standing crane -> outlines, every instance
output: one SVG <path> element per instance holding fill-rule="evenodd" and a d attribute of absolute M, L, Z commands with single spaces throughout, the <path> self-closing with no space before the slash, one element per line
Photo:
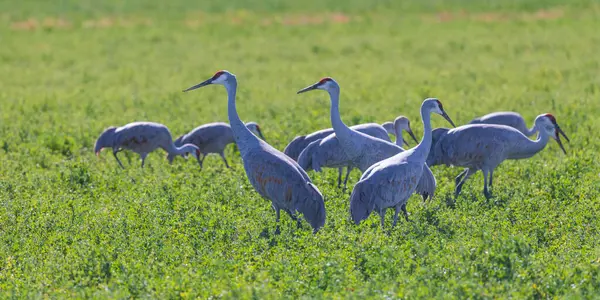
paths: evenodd
<path fill-rule="evenodd" d="M 321 168 L 338 168 L 338 189 L 341 185 L 341 180 L 343 167 L 347 167 L 346 177 L 344 181 L 344 190 L 346 189 L 347 181 L 352 168 L 352 163 L 341 146 L 334 133 L 323 139 L 313 142 L 302 151 L 298 159 L 299 165 L 307 171 L 311 169 L 321 173 Z M 416 141 L 416 139 L 412 133 L 407 117 L 398 117 L 395 123 L 390 122 L 382 124 L 390 128 L 384 130 L 379 126 L 370 126 L 368 127 L 359 125 L 350 127 L 352 129 L 377 138 L 390 142 L 387 131 L 391 131 L 392 135 L 400 136 L 396 138 L 396 145 L 401 146 L 402 143 L 408 144 L 402 137 L 402 130 L 407 130 Z"/>
<path fill-rule="evenodd" d="M 121 168 L 125 168 L 119 159 L 117 153 L 126 149 L 130 150 L 140 155 L 142 161 L 140 166 L 143 168 L 147 155 L 158 148 L 162 148 L 170 155 L 182 155 L 190 153 L 200 162 L 199 158 L 200 152 L 199 148 L 192 144 L 185 144 L 177 147 L 173 142 L 171 134 L 168 128 L 162 124 L 151 122 L 133 122 L 117 128 L 113 126 L 106 128 L 95 142 L 95 151 L 97 157 L 103 148 L 112 148 L 114 156 Z"/>
<path fill-rule="evenodd" d="M 352 220 L 358 225 L 363 220 L 367 218 L 374 209 L 380 216 L 382 229 L 384 225 L 385 213 L 388 208 L 395 208 L 395 213 L 392 228 L 396 225 L 399 211 L 402 210 L 408 222 L 408 214 L 406 210 L 406 204 L 409 198 L 414 192 L 424 173 L 426 166 L 425 162 L 430 151 L 432 130 L 430 118 L 430 114 L 434 112 L 440 114 L 452 124 L 451 120 L 444 110 L 440 100 L 433 98 L 423 100 L 420 111 L 424 127 L 424 135 L 420 143 L 415 147 L 378 162 L 369 167 L 362 175 L 360 181 L 355 185 L 350 198 L 350 212 Z"/>
<path fill-rule="evenodd" d="M 526 136 L 531 136 L 537 132 L 537 130 L 535 126 L 528 128 L 524 119 L 519 113 L 513 112 L 508 112 L 504 111 L 502 112 L 496 112 L 488 114 L 478 118 L 473 119 L 469 124 L 489 124 L 504 125 L 512 127 L 516 129 L 522 133 Z M 567 136 L 563 135 L 567 142 L 570 142 Z"/>
<path fill-rule="evenodd" d="M 235 75 L 225 70 L 217 72 L 210 78 L 183 91 L 185 92 L 213 84 L 223 85 L 227 91 L 228 99 L 228 116 L 234 138 L 240 152 L 246 174 L 253 187 L 262 197 L 271 201 L 272 206 L 276 213 L 276 219 L 277 227 L 275 233 L 280 234 L 279 224 L 280 210 L 284 210 L 294 220 L 299 221 L 296 216 L 296 212 L 300 212 L 313 229 L 314 234 L 324 226 L 326 215 L 323 197 L 321 193 L 303 169 L 293 160 L 253 134 L 240 119 L 236 109 L 236 102 L 237 80 Z"/>
<path fill-rule="evenodd" d="M 404 149 L 390 142 L 379 139 L 354 130 L 345 125 L 341 119 L 339 111 L 339 100 L 340 88 L 337 82 L 330 77 L 326 77 L 315 83 L 297 92 L 298 94 L 317 89 L 325 90 L 329 93 L 331 102 L 330 117 L 336 136 L 342 148 L 351 162 L 352 167 L 355 167 L 364 172 L 373 164 L 405 150 Z M 435 178 L 427 166 L 426 175 L 422 176 L 416 191 L 425 199 L 434 195 L 436 185 Z"/>
<path fill-rule="evenodd" d="M 441 134 L 437 141 L 432 147 L 427 162 L 430 166 L 443 164 L 467 168 L 455 178 L 455 197 L 458 196 L 466 180 L 481 169 L 484 177 L 484 187 L 483 192 L 486 198 L 490 198 L 489 186 L 492 186 L 493 173 L 495 168 L 506 159 L 523 159 L 531 157 L 545 148 L 550 138 L 554 138 L 562 150 L 566 154 L 559 135 L 567 136 L 559 126 L 554 116 L 548 113 L 537 116 L 534 123 L 534 130 L 539 131 L 537 139 L 532 140 L 515 128 L 506 125 L 482 124 L 471 124 L 458 127 Z"/>
<path fill-rule="evenodd" d="M 230 168 L 224 153 L 226 146 L 234 142 L 234 138 L 233 133 L 229 124 L 222 122 L 215 122 L 202 125 L 197 127 L 188 133 L 180 136 L 173 142 L 177 146 L 189 143 L 196 145 L 200 149 L 201 157 L 199 160 L 201 168 L 204 160 L 208 154 L 214 153 L 219 154 L 227 168 Z M 245 125 L 250 131 L 264 140 L 265 139 L 258 124 L 255 122 L 249 122 Z M 167 155 L 170 164 L 176 156 L 174 155 Z"/>

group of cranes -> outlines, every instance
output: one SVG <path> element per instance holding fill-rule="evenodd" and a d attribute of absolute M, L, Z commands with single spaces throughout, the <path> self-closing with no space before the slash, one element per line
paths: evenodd
<path fill-rule="evenodd" d="M 147 122 L 134 122 L 118 128 L 108 127 L 96 141 L 95 150 L 97 156 L 102 148 L 111 147 L 115 158 L 122 168 L 117 152 L 125 149 L 132 150 L 141 156 L 143 168 L 146 155 L 156 149 L 162 147 L 166 152 L 170 164 L 177 155 L 185 156 L 192 153 L 202 169 L 203 158 L 210 153 L 219 154 L 228 169 L 229 165 L 224 154 L 224 147 L 233 142 L 238 147 L 246 175 L 254 189 L 259 195 L 270 202 L 276 214 L 276 233 L 280 233 L 279 224 L 281 209 L 300 225 L 299 212 L 316 232 L 325 225 L 326 213 L 323 195 L 307 174 L 310 169 L 320 172 L 322 168 L 338 168 L 338 187 L 341 187 L 342 169 L 347 168 L 344 184 L 345 190 L 350 171 L 355 168 L 363 173 L 351 192 L 349 208 L 351 218 L 357 225 L 374 211 L 380 215 L 382 228 L 386 209 L 395 208 L 392 228 L 396 225 L 399 212 L 408 220 L 407 201 L 412 194 L 419 194 L 426 200 L 435 194 L 436 180 L 429 167 L 442 164 L 466 168 L 456 179 L 455 195 L 458 196 L 465 181 L 477 171 L 482 170 L 484 177 L 484 196 L 490 197 L 489 188 L 492 184 L 493 171 L 503 160 L 528 158 L 543 149 L 550 138 L 554 138 L 565 153 L 559 134 L 569 141 L 552 114 L 541 114 L 535 120 L 535 125 L 529 129 L 520 115 L 512 112 L 499 112 L 475 119 L 469 124 L 456 127 L 437 98 L 428 98 L 423 101 L 420 111 L 424 132 L 420 143 L 413 133 L 408 118 L 399 115 L 393 122 L 361 124 L 349 127 L 342 121 L 339 110 L 340 85 L 332 78 L 326 77 L 313 84 L 298 91 L 298 94 L 318 89 L 328 92 L 330 99 L 330 120 L 333 127 L 293 138 L 282 153 L 267 143 L 258 125 L 254 122 L 243 123 L 239 117 L 236 107 L 237 77 L 226 70 L 221 70 L 208 79 L 183 91 L 188 92 L 211 84 L 223 85 L 227 91 L 229 124 L 219 122 L 200 126 L 173 141 L 169 130 L 162 124 Z M 454 127 L 432 129 L 430 119 L 433 112 L 445 118 Z M 404 130 L 419 144 L 408 150 L 401 147 L 409 144 L 401 137 Z M 528 139 L 534 132 L 539 132 L 537 140 Z M 395 143 L 390 142 L 389 133 L 396 137 Z"/>

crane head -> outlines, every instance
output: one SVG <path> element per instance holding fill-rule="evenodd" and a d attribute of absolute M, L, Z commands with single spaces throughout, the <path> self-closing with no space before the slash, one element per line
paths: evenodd
<path fill-rule="evenodd" d="M 441 115 L 443 117 L 454 127 L 456 127 L 452 120 L 451 119 L 444 110 L 442 103 L 436 98 L 429 98 L 425 99 L 422 105 L 422 107 L 429 108 L 430 112 L 434 112 Z"/>
<path fill-rule="evenodd" d="M 568 142 L 570 142 L 569 138 L 566 135 L 562 130 L 558 124 L 555 117 L 551 114 L 549 113 L 544 114 L 545 118 L 546 117 L 552 122 L 556 129 L 556 134 L 560 133 L 567 141 Z"/>
<path fill-rule="evenodd" d="M 263 135 L 260 126 L 255 122 L 248 122 L 247 124 L 246 122 L 246 127 L 252 132 L 256 135 L 259 136 L 262 140 L 266 141 L 266 140 Z"/>
<path fill-rule="evenodd" d="M 407 131 L 414 141 L 418 144 L 419 142 L 415 136 L 410 126 L 410 122 L 408 118 L 404 116 L 398 116 L 394 121 L 394 127 L 396 131 L 396 132 L 401 134 L 402 130 L 403 130 Z M 404 142 L 408 147 L 408 144 L 405 140 Z"/>
<path fill-rule="evenodd" d="M 337 87 L 339 88 L 339 86 L 335 80 L 333 78 L 329 77 L 324 77 L 317 82 L 313 84 L 298 91 L 297 94 L 303 93 L 309 91 L 317 89 L 326 90 L 328 90 L 332 88 Z"/>
<path fill-rule="evenodd" d="M 547 113 L 541 115 L 537 117 L 535 123 L 539 130 L 543 130 L 558 143 L 562 151 L 567 154 L 566 150 L 565 150 L 559 135 L 562 135 L 569 143 L 570 141 L 566 135 L 562 130 L 558 124 L 555 117 L 551 113 Z"/>
<path fill-rule="evenodd" d="M 110 126 L 104 130 L 98 138 L 95 143 L 94 150 L 95 154 L 99 157 L 100 152 L 105 148 L 108 148 L 113 146 L 115 132 L 117 128 L 113 126 Z"/>
<path fill-rule="evenodd" d="M 212 77 L 198 84 L 188 88 L 182 91 L 186 92 L 202 87 L 212 84 L 218 84 L 225 85 L 231 78 L 235 79 L 235 75 L 230 72 L 226 70 L 220 70 L 215 73 Z"/>

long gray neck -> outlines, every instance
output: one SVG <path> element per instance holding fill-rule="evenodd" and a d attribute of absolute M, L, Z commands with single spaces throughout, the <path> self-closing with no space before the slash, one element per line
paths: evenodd
<path fill-rule="evenodd" d="M 257 139 L 240 119 L 236 107 L 236 98 L 237 82 L 235 78 L 230 78 L 228 83 L 225 86 L 227 92 L 228 98 L 228 116 L 230 124 L 234 137 L 236 143 L 241 150 L 245 144 L 252 141 L 257 140 Z"/>
<path fill-rule="evenodd" d="M 339 87 L 335 87 L 328 90 L 330 96 L 331 104 L 330 116 L 332 125 L 337 138 L 344 147 L 344 150 L 351 153 L 355 150 L 357 150 L 356 147 L 353 147 L 352 130 L 341 120 L 339 108 L 339 99 L 340 91 Z"/>
<path fill-rule="evenodd" d="M 185 144 L 179 147 L 177 146 L 173 143 L 171 143 L 166 150 L 170 155 L 181 155 L 187 153 L 185 152 L 191 153 L 195 150 L 194 146 L 191 144 Z"/>
<path fill-rule="evenodd" d="M 421 141 L 414 149 L 413 155 L 410 157 L 415 159 L 414 160 L 421 162 L 425 162 L 428 156 L 431 147 L 432 139 L 432 131 L 430 119 L 431 115 L 430 111 L 424 107 L 421 107 L 421 114 L 422 122 L 424 126 L 424 132 L 423 137 Z"/>
<path fill-rule="evenodd" d="M 544 130 L 539 130 L 538 136 L 536 140 L 531 140 L 528 138 L 525 139 L 523 143 L 518 146 L 511 154 L 509 158 L 514 159 L 520 159 L 527 158 L 531 157 L 544 149 L 548 142 L 550 137 Z M 534 130 L 536 129 L 534 126 Z"/>
<path fill-rule="evenodd" d="M 403 147 L 403 141 L 402 132 L 402 128 L 399 127 L 401 126 L 395 126 L 394 129 L 396 137 L 395 144 L 398 146 Z"/>
<path fill-rule="evenodd" d="M 535 125 L 529 129 L 528 130 L 527 136 L 530 136 L 534 134 L 537 130 Z"/>

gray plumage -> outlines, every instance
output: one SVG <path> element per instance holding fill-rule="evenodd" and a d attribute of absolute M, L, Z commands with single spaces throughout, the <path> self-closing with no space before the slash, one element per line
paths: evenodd
<path fill-rule="evenodd" d="M 324 138 L 334 133 L 333 128 L 326 128 L 307 135 L 297 136 L 284 148 L 284 153 L 294 160 L 298 161 L 301 152 L 311 143 Z M 395 133 L 392 122 L 386 122 L 380 125 L 376 123 L 366 123 L 352 126 L 352 128 L 356 130 L 361 129 L 363 133 L 366 129 L 370 133 L 380 134 L 382 132 L 395 135 Z M 390 141 L 389 136 L 386 134 L 381 136 L 386 140 Z"/>
<path fill-rule="evenodd" d="M 427 166 L 425 162 L 431 147 L 431 133 L 430 114 L 434 112 L 444 116 L 448 121 L 453 123 L 444 111 L 441 103 L 436 98 L 429 98 L 424 101 L 421 107 L 421 115 L 424 126 L 424 135 L 421 142 L 414 148 L 399 153 L 391 157 L 375 163 L 364 172 L 359 182 L 355 185 L 350 198 L 350 212 L 353 221 L 358 224 L 365 219 L 374 211 L 379 213 L 382 229 L 384 225 L 385 212 L 389 208 L 396 208 L 392 227 L 396 226 L 399 211 L 402 210 L 408 222 L 408 214 L 406 210 L 406 204 L 410 196 L 415 192 Z"/>
<path fill-rule="evenodd" d="M 160 147 L 170 155 L 182 155 L 190 153 L 199 160 L 199 156 L 200 152 L 198 147 L 192 144 L 186 144 L 177 146 L 173 143 L 171 134 L 166 126 L 158 123 L 150 122 L 133 122 L 117 128 L 112 126 L 104 130 L 95 143 L 95 152 L 97 156 L 103 148 L 112 148 L 114 157 L 122 168 L 124 168 L 116 153 L 127 149 L 139 154 L 142 160 L 141 167 L 144 168 L 145 159 L 149 153 Z"/>
<path fill-rule="evenodd" d="M 235 142 L 233 133 L 229 124 L 222 122 L 215 122 L 202 125 L 197 127 L 188 133 L 180 136 L 173 142 L 177 146 L 189 143 L 196 145 L 200 150 L 201 155 L 199 161 L 202 169 L 203 161 L 207 155 L 212 153 L 219 154 L 227 168 L 230 168 L 224 153 L 226 146 Z M 249 122 L 245 125 L 250 131 L 264 140 L 264 137 L 259 126 L 256 122 Z M 168 157 L 170 164 L 176 156 L 169 154 Z"/>
<path fill-rule="evenodd" d="M 293 160 L 253 134 L 250 131 L 240 119 L 237 112 L 235 98 L 237 87 L 236 76 L 225 70 L 217 72 L 212 78 L 183 91 L 188 91 L 212 84 L 220 84 L 226 88 L 228 97 L 228 116 L 235 141 L 239 149 L 247 177 L 255 190 L 264 198 L 270 200 L 276 214 L 277 228 L 275 233 L 279 233 L 280 210 L 287 212 L 293 220 L 298 220 L 295 212 L 300 212 L 316 233 L 325 223 L 326 215 L 323 197 L 321 193 L 303 169 Z"/>
<path fill-rule="evenodd" d="M 339 95 L 340 89 L 338 84 L 332 78 L 328 77 L 322 79 L 318 82 L 299 91 L 301 93 L 312 90 L 319 89 L 327 91 L 330 95 L 331 105 L 330 118 L 337 138 L 341 146 L 351 163 L 351 167 L 360 169 L 363 173 L 373 164 L 402 152 L 404 149 L 388 141 L 370 136 L 352 129 L 345 125 L 341 119 L 339 112 Z M 424 176 L 421 177 L 421 181 L 415 191 L 426 199 L 433 196 L 435 191 L 435 179 L 429 169 Z"/>
<path fill-rule="evenodd" d="M 430 166 L 443 164 L 451 166 L 458 166 L 467 168 L 455 179 L 455 197 L 459 194 L 465 181 L 480 169 L 484 176 L 484 194 L 487 198 L 491 197 L 488 186 L 492 186 L 494 169 L 506 159 L 521 159 L 528 158 L 543 150 L 550 138 L 555 139 L 565 154 L 567 154 L 560 140 L 559 133 L 566 137 L 551 114 L 541 114 L 535 120 L 534 130 L 539 131 L 537 139 L 531 140 L 521 132 L 513 127 L 504 125 L 482 124 L 471 124 L 462 126 L 449 130 L 440 130 L 438 140 L 432 146 L 427 162 Z"/>
<path fill-rule="evenodd" d="M 321 140 L 311 143 L 300 155 L 298 161 L 299 165 L 307 171 L 314 170 L 321 173 L 321 168 L 338 168 L 338 187 L 340 187 L 343 167 L 347 167 L 346 177 L 344 181 L 344 190 L 346 189 L 348 178 L 352 168 L 352 162 L 341 147 L 334 133 Z M 405 130 L 416 140 L 410 126 L 409 120 L 405 116 L 400 116 L 395 119 L 394 123 L 387 122 L 381 125 L 372 123 L 353 126 L 350 128 L 359 132 L 390 142 L 388 134 L 396 135 L 396 145 L 401 147 L 403 143 L 409 145 L 402 137 L 402 131 Z"/>
<path fill-rule="evenodd" d="M 342 178 L 343 168 L 347 166 L 346 176 L 344 183 L 344 190 L 346 187 L 347 181 L 352 168 L 351 163 L 344 151 L 341 147 L 334 132 L 326 137 L 312 142 L 301 152 L 297 160 L 298 163 L 305 171 L 314 170 L 321 173 L 321 168 L 338 168 L 338 187 L 340 187 Z M 368 123 L 352 126 L 351 128 L 358 131 L 383 140 L 391 141 L 385 128 L 380 125 L 375 123 Z"/>
<path fill-rule="evenodd" d="M 519 113 L 513 112 L 494 112 L 472 120 L 469 124 L 489 124 L 504 125 L 512 127 L 516 129 L 525 135 L 528 136 L 535 134 L 536 130 L 534 125 L 532 128 L 528 128 L 524 119 Z"/>

